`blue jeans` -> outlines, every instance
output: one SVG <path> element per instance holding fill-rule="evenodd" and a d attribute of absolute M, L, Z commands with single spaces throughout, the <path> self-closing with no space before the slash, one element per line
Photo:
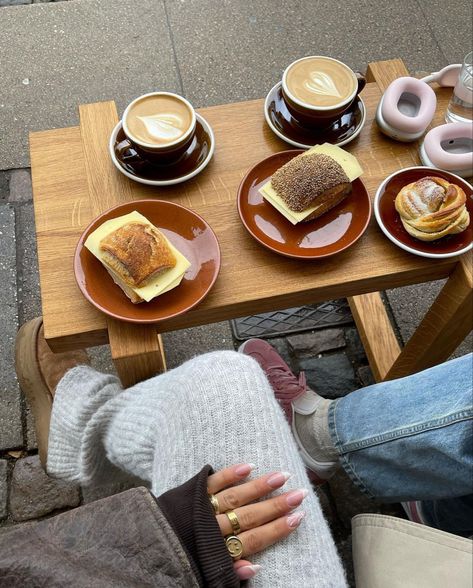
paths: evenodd
<path fill-rule="evenodd" d="M 470 354 L 405 378 L 376 384 L 356 391 L 332 403 L 329 413 L 329 424 L 332 440 L 339 453 L 342 465 L 355 484 L 371 497 L 383 502 L 421 500 L 423 515 L 432 526 L 463 535 L 473 535 L 473 355 Z"/>

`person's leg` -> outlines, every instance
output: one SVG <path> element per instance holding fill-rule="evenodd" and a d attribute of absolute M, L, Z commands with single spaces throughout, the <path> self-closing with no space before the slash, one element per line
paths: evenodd
<path fill-rule="evenodd" d="M 360 488 L 370 496 L 384 502 L 426 500 L 413 505 L 413 516 L 408 504 L 406 510 L 412 519 L 452 532 L 464 535 L 473 533 L 473 497 L 470 493 L 473 486 L 473 391 L 472 354 L 405 378 L 373 385 L 334 401 L 326 400 L 308 388 L 303 379 L 295 377 L 277 353 L 264 341 L 252 340 L 244 344 L 242 351 L 254 357 L 264 370 L 291 425 L 305 462 L 321 478 L 329 478 L 340 464 Z"/>
<path fill-rule="evenodd" d="M 332 440 L 344 468 L 356 484 L 369 495 L 385 502 L 409 500 L 432 500 L 463 496 L 471 493 L 473 464 L 473 376 L 472 355 L 470 354 L 411 376 L 366 387 L 333 402 L 328 411 L 328 424 Z"/>
<path fill-rule="evenodd" d="M 123 391 L 115 377 L 101 375 L 87 367 L 76 368 L 67 373 L 58 386 L 53 406 L 48 455 L 48 473 L 67 479 L 90 483 L 115 475 L 118 468 L 138 476 L 149 482 L 154 495 L 158 495 L 190 478 L 207 463 L 218 469 L 243 461 L 258 464 L 255 474 L 271 471 L 289 471 L 294 475 L 287 484 L 288 488 L 310 487 L 307 476 L 288 426 L 260 367 L 251 359 L 232 352 L 216 352 L 196 358 L 175 369 Z M 281 543 L 259 554 L 253 561 L 263 566 L 263 571 L 251 581 L 253 586 L 314 586 L 340 588 L 346 585 L 343 570 L 326 522 L 323 517 L 317 497 L 311 492 L 303 504 L 307 515 L 297 532 Z"/>

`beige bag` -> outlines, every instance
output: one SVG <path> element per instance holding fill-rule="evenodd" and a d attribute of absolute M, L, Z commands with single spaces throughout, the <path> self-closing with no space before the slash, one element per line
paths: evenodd
<path fill-rule="evenodd" d="M 356 588 L 473 588 L 473 541 L 419 524 L 389 516 L 372 514 L 360 514 L 352 519 L 353 554 Z"/>

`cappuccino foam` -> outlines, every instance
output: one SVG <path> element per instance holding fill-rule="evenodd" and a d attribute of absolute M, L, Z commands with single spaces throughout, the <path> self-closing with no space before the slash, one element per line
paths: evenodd
<path fill-rule="evenodd" d="M 356 77 L 350 68 L 339 62 L 323 57 L 314 57 L 295 62 L 288 70 L 286 77 L 286 84 L 290 93 L 301 102 L 316 107 L 328 107 L 340 105 L 351 96 L 357 87 Z"/>
<path fill-rule="evenodd" d="M 153 95 L 141 98 L 132 105 L 126 116 L 126 123 L 131 139 L 136 139 L 138 143 L 144 143 L 158 146 L 163 146 L 176 142 L 187 133 L 192 123 L 192 113 L 188 105 L 177 97 L 166 95 Z"/>

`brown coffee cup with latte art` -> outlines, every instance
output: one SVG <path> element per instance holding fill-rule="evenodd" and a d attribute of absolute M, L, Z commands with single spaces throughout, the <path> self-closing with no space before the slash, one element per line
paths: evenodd
<path fill-rule="evenodd" d="M 329 125 L 342 115 L 351 106 L 366 83 L 364 78 L 354 72 L 345 64 L 338 60 L 323 56 L 309 56 L 297 60 L 288 66 L 284 72 L 282 80 L 282 91 L 284 100 L 289 111 L 293 117 L 305 126 L 325 127 Z"/>
<path fill-rule="evenodd" d="M 122 119 L 123 130 L 132 146 L 141 157 L 154 163 L 166 165 L 176 162 L 187 150 L 194 139 L 196 127 L 196 116 L 192 105 L 184 98 L 176 94 L 168 92 L 153 92 L 139 97 L 132 101 L 125 110 Z"/>

